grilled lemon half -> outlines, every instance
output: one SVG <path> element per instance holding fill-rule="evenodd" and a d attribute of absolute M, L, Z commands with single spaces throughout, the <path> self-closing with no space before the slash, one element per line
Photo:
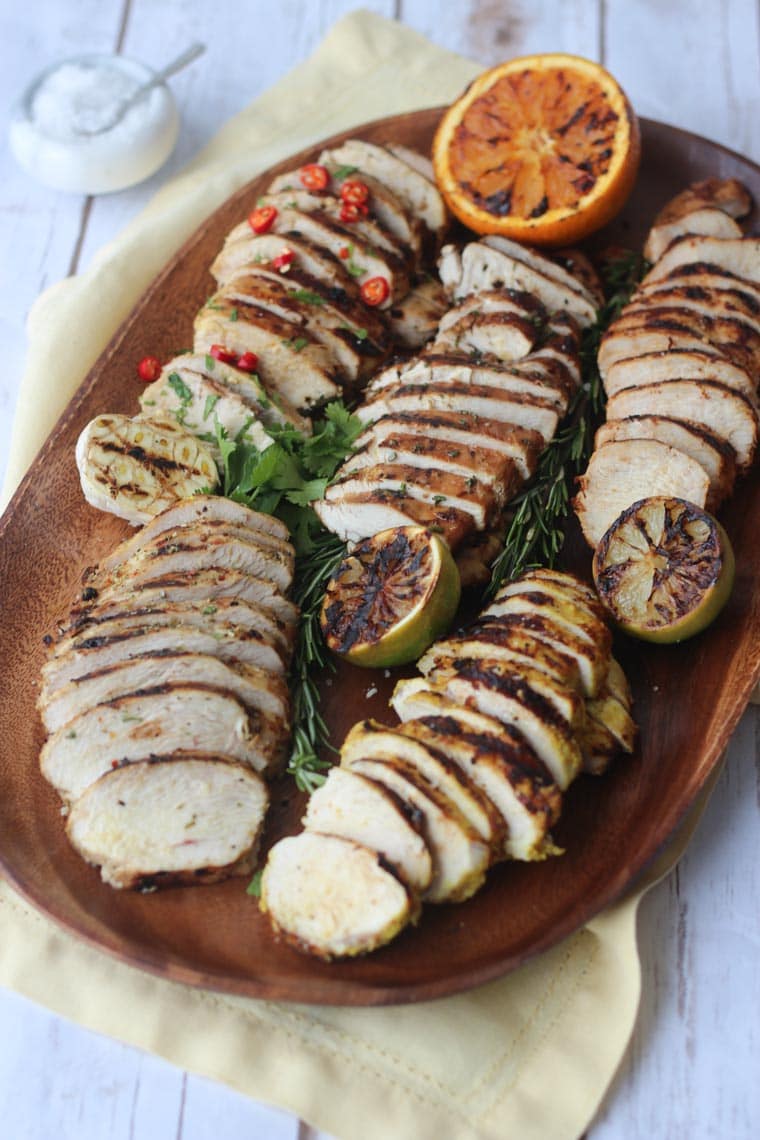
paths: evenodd
<path fill-rule="evenodd" d="M 387 667 L 415 661 L 435 639 L 448 629 L 459 604 L 461 585 L 456 563 L 446 543 L 437 535 L 422 527 L 409 526 L 389 529 L 362 541 L 344 558 L 327 587 L 321 614 L 321 625 L 326 644 L 333 653 L 354 664 L 369 667 Z"/>
<path fill-rule="evenodd" d="M 715 619 L 730 597 L 733 585 L 735 568 L 734 554 L 726 532 L 717 520 L 694 504 L 675 497 L 651 497 L 636 502 L 626 509 L 604 534 L 594 554 L 593 575 L 599 596 L 620 629 L 637 638 L 660 643 L 676 643 L 699 634 Z"/>

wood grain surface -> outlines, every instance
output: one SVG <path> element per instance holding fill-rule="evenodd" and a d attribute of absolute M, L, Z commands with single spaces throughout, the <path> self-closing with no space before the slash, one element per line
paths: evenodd
<path fill-rule="evenodd" d="M 757 1088 L 760 1048 L 754 1014 L 758 1006 L 760 819 L 755 714 L 746 715 L 729 749 L 728 762 L 695 840 L 674 876 L 648 897 L 642 908 L 639 934 L 645 985 L 639 1024 L 621 1074 L 589 1134 L 597 1140 L 673 1137 L 755 1137 L 760 1119 L 760 1095 Z M 188 0 L 80 0 L 75 4 L 42 0 L 32 8 L 0 13 L 4 61 L 2 80 L 6 105 L 43 63 L 83 48 L 126 51 L 157 65 L 193 37 L 209 43 L 209 56 L 173 82 L 185 118 L 179 148 L 170 165 L 141 188 L 95 200 L 57 195 L 34 185 L 7 162 L 3 165 L 0 277 L 5 366 L 0 382 L 0 456 L 4 453 L 24 353 L 23 314 L 40 289 L 88 262 L 92 256 L 214 132 L 222 122 L 308 53 L 331 23 L 353 5 L 346 3 L 249 3 L 250 49 L 237 50 L 241 6 L 224 0 L 211 7 Z M 489 62 L 532 50 L 572 50 L 601 60 L 618 75 L 639 111 L 717 139 L 756 159 L 760 157 L 757 6 L 748 0 L 693 5 L 680 0 L 665 5 L 649 0 L 549 3 L 477 2 L 443 6 L 424 0 L 368 5 L 388 16 L 397 16 L 443 45 Z M 0 1108 L 6 1134 L 13 1138 L 94 1137 L 211 1137 L 223 1115 L 227 1136 L 292 1137 L 310 1135 L 304 1125 L 140 1053 L 68 1025 L 12 995 L 1 995 Z M 695 678 L 696 694 L 710 699 L 701 678 Z M 256 47 L 265 26 L 266 51 Z"/>

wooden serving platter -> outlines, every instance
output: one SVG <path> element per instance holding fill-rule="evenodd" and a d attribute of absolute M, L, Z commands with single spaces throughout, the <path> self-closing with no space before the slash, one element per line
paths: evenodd
<path fill-rule="evenodd" d="M 71 933 L 126 962 L 179 982 L 253 997 L 325 1004 L 364 1005 L 419 1001 L 457 992 L 503 975 L 572 932 L 629 887 L 671 835 L 716 766 L 760 673 L 760 496 L 757 473 L 743 482 L 721 515 L 736 549 L 737 575 L 733 597 L 717 623 L 700 637 L 680 647 L 662 648 L 624 643 L 617 648 L 633 687 L 640 739 L 635 757 L 620 761 L 604 778 L 581 777 L 568 792 L 555 838 L 567 853 L 542 864 L 505 864 L 491 871 L 486 886 L 466 904 L 426 908 L 420 923 L 386 948 L 362 960 L 327 964 L 303 956 L 275 940 L 241 879 L 214 886 L 139 895 L 113 891 L 72 851 L 65 838 L 58 797 L 38 773 L 37 757 L 44 736 L 35 708 L 45 636 L 67 612 L 77 590 L 82 569 L 111 549 L 130 528 L 90 508 L 81 496 L 73 449 L 82 426 L 102 411 L 137 411 L 134 365 L 148 350 L 166 360 L 190 341 L 193 317 L 213 288 L 208 268 L 228 229 L 243 217 L 273 174 L 313 159 L 320 148 L 353 136 L 428 150 L 441 110 L 432 109 L 370 123 L 297 155 L 243 188 L 208 218 L 149 289 L 77 392 L 0 521 L 0 655 L 4 676 L 0 700 L 0 867 L 24 897 Z M 685 132 L 644 119 L 642 165 L 636 189 L 623 214 L 593 242 L 639 247 L 657 208 L 690 182 L 710 175 L 741 178 L 760 201 L 760 168 L 728 150 Z M 343 667 L 323 683 L 324 711 L 335 744 L 362 715 L 394 720 L 386 702 L 397 677 Z M 274 789 L 268 842 L 297 828 L 304 801 L 285 778 Z M 756 211 L 749 229 L 759 232 Z"/>

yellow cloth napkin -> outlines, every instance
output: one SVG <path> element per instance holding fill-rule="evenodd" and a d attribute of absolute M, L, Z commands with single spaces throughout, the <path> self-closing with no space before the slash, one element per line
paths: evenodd
<path fill-rule="evenodd" d="M 343 1140 L 433 1140 L 454 1135 L 465 1140 L 576 1140 L 592 1117 L 623 1055 L 635 1018 L 641 981 L 634 933 L 637 904 L 646 885 L 560 945 L 509 977 L 452 999 L 393 1009 L 326 1009 L 236 999 L 163 981 L 124 965 L 70 937 L 0 883 L 0 982 L 82 1024 L 159 1054 L 183 1067 L 218 1079 L 258 1099 L 290 1110 Z M 194 163 L 158 194 L 149 207 L 83 273 L 48 290 L 36 303 L 29 319 L 29 357 L 18 410 L 6 490 L 12 491 L 73 391 L 157 271 L 209 211 L 260 170 L 324 136 L 380 116 L 451 101 L 479 69 L 476 64 L 438 49 L 409 29 L 362 11 L 344 18 L 309 59 L 229 123 Z M 676 860 L 673 849 L 647 879 L 651 883 Z"/>

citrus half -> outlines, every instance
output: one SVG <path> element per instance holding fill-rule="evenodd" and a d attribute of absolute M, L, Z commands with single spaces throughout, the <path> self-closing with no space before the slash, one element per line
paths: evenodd
<path fill-rule="evenodd" d="M 621 210 L 634 184 L 640 159 L 640 133 L 637 119 L 620 85 L 600 64 L 572 55 L 554 53 L 519 57 L 484 72 L 445 113 L 435 135 L 432 154 L 437 181 L 450 210 L 476 233 L 499 233 L 527 244 L 556 246 L 572 244 L 605 225 Z"/>
<path fill-rule="evenodd" d="M 435 639 L 448 629 L 459 604 L 461 586 L 456 563 L 446 543 L 437 535 L 422 527 L 409 526 L 390 529 L 362 541 L 344 558 L 327 587 L 321 614 L 321 624 L 326 644 L 332 652 L 353 664 L 370 667 L 387 667 L 415 661 Z"/>
<path fill-rule="evenodd" d="M 624 511 L 605 533 L 594 553 L 593 576 L 600 598 L 619 627 L 633 636 L 653 642 L 676 643 L 700 633 L 716 618 L 732 593 L 735 566 L 733 551 L 726 532 L 717 520 L 696 505 L 678 498 L 653 497 L 638 501 Z"/>

